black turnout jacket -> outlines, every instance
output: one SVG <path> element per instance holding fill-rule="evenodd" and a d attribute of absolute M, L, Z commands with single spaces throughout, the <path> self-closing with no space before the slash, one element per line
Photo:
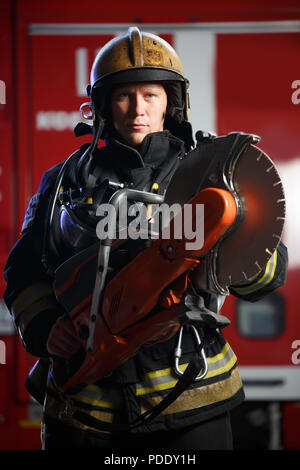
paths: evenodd
<path fill-rule="evenodd" d="M 46 348 L 48 335 L 57 318 L 65 313 L 53 293 L 53 276 L 46 271 L 41 259 L 46 215 L 61 163 L 47 171 L 44 175 L 37 193 L 31 199 L 24 221 L 22 235 L 12 250 L 5 266 L 5 276 L 7 283 L 5 299 L 25 348 L 31 354 L 39 358 L 39 371 L 31 388 L 31 393 L 43 403 L 45 414 L 73 426 L 95 432 L 103 432 L 74 418 L 72 411 L 76 410 L 107 424 L 128 424 L 139 418 L 142 414 L 156 405 L 173 390 L 179 378 L 173 371 L 174 352 L 177 342 L 177 335 L 144 349 L 122 365 L 109 376 L 73 393 L 62 396 L 48 373 L 52 360 Z M 145 432 L 159 430 L 177 429 L 206 420 L 234 407 L 243 401 L 244 395 L 241 379 L 238 370 L 236 356 L 219 328 L 205 331 L 204 346 L 208 364 L 208 372 L 202 380 L 193 382 L 177 399 L 146 425 L 140 424 L 132 432 Z M 105 146 L 95 150 L 92 171 L 96 182 L 106 177 L 111 180 L 126 184 L 133 189 L 151 191 L 153 183 L 158 183 L 158 193 L 163 194 L 181 158 L 185 158 L 184 142 L 166 131 L 147 135 L 139 151 L 122 144 L 114 139 Z M 231 286 L 230 293 L 250 301 L 259 299 L 285 282 L 287 259 L 286 249 L 281 242 L 270 261 L 273 265 L 265 267 L 258 277 L 246 286 Z M 182 371 L 192 358 L 195 350 L 194 336 L 188 331 L 183 334 L 182 353 L 180 364 Z M 63 183 L 64 189 L 79 187 L 75 168 L 71 167 Z M 218 299 L 214 296 L 203 293 L 207 307 L 217 310 Z M 64 259 L 54 256 L 54 266 L 58 266 Z M 82 154 L 86 146 L 78 152 Z"/>

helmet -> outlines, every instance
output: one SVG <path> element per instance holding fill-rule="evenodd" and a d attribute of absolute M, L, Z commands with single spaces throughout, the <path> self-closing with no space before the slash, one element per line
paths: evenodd
<path fill-rule="evenodd" d="M 187 92 L 188 82 L 184 75 L 183 66 L 175 50 L 163 39 L 153 34 L 142 32 L 136 27 L 130 27 L 126 34 L 116 37 L 107 43 L 99 52 L 94 61 L 91 71 L 88 93 L 94 105 L 95 112 L 106 118 L 106 101 L 110 87 L 119 83 L 154 81 L 163 82 L 168 96 L 168 113 L 179 123 L 188 119 L 188 96 Z"/>

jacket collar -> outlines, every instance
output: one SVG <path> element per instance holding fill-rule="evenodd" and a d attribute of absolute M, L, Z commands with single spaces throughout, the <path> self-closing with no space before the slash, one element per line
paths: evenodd
<path fill-rule="evenodd" d="M 154 169 L 158 168 L 166 159 L 177 157 L 184 154 L 184 142 L 180 139 L 174 136 L 167 130 L 148 134 L 143 141 L 141 146 L 138 150 L 127 145 L 114 138 L 108 140 L 106 149 L 109 151 L 109 155 L 110 163 L 116 168 L 126 168 L 131 169 L 147 167 Z"/>

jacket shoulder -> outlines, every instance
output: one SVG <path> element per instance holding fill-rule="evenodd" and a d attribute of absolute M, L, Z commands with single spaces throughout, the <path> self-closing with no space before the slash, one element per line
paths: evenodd
<path fill-rule="evenodd" d="M 63 162 L 58 164 L 57 164 L 52 167 L 45 172 L 42 177 L 40 183 L 37 193 L 43 194 L 53 187 L 58 176 L 60 170 L 63 164 Z"/>

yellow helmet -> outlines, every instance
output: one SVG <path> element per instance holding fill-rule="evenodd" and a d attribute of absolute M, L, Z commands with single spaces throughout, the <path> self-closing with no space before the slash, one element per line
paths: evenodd
<path fill-rule="evenodd" d="M 126 34 L 116 37 L 107 43 L 99 52 L 94 61 L 91 71 L 88 93 L 96 109 L 103 116 L 105 112 L 106 100 L 109 88 L 113 85 L 119 83 L 151 81 L 160 81 L 164 83 L 168 96 L 168 112 L 179 123 L 188 119 L 188 81 L 185 77 L 182 64 L 176 52 L 170 44 L 161 38 L 151 33 L 142 32 L 136 27 L 130 27 Z"/>

